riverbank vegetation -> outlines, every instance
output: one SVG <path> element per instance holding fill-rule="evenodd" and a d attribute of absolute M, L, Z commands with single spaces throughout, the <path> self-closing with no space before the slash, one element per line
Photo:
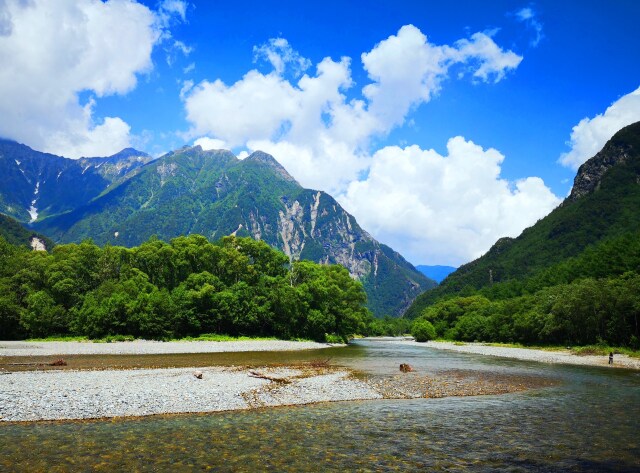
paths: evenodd
<path fill-rule="evenodd" d="M 263 242 L 246 238 L 226 237 L 213 244 L 199 234 L 175 238 L 168 243 L 153 238 L 136 248 L 108 246 L 101 248 L 91 242 L 56 246 L 50 253 L 29 251 L 0 239 L 0 339 L 16 339 L 56 335 L 85 336 L 92 339 L 125 336 L 153 339 L 196 338 L 206 334 L 231 336 L 274 337 L 283 339 L 344 340 L 353 333 L 365 333 L 372 319 L 365 306 L 366 296 L 361 283 L 352 279 L 346 269 L 337 265 L 322 265 L 307 261 L 290 262 L 286 256 Z"/>
<path fill-rule="evenodd" d="M 496 342 L 515 342 L 527 345 L 606 346 L 626 347 L 636 350 L 640 349 L 640 233 L 634 232 L 604 241 L 590 247 L 581 254 L 539 271 L 530 277 L 491 284 L 480 289 L 463 288 L 456 294 L 445 294 L 421 311 L 417 320 L 426 320 L 433 324 L 437 336 L 450 340 Z"/>

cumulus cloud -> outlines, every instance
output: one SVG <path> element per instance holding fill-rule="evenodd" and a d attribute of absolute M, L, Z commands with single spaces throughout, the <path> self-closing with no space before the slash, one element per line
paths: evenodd
<path fill-rule="evenodd" d="M 571 147 L 570 151 L 562 154 L 559 160 L 561 164 L 577 171 L 580 165 L 596 154 L 617 131 L 624 127 L 640 120 L 640 87 L 634 91 L 620 98 L 605 110 L 604 114 L 599 114 L 592 118 L 584 118 L 572 129 L 570 140 L 567 144 Z"/>
<path fill-rule="evenodd" d="M 205 144 L 220 140 L 233 149 L 262 150 L 275 156 L 303 186 L 327 191 L 335 196 L 376 238 L 391 245 L 416 263 L 460 264 L 485 252 L 500 236 L 516 235 L 560 202 L 539 178 L 531 177 L 512 183 L 499 177 L 504 156 L 494 149 L 485 150 L 460 136 L 449 140 L 447 157 L 415 146 L 371 149 L 375 139 L 408 122 L 411 111 L 432 99 L 452 76 L 489 84 L 501 81 L 521 63 L 522 57 L 497 45 L 491 32 L 478 32 L 449 45 L 435 45 L 415 26 L 408 24 L 361 55 L 360 60 L 369 80 L 360 90 L 354 90 L 351 58 L 325 58 L 313 68 L 281 37 L 254 49 L 255 58 L 268 61 L 274 69 L 268 73 L 251 70 L 235 83 L 227 84 L 220 80 L 206 80 L 185 89 L 182 94 L 190 129 L 187 135 Z M 308 71 L 300 77 L 295 71 Z"/>
<path fill-rule="evenodd" d="M 256 57 L 266 59 L 273 67 L 272 72 L 265 74 L 253 69 L 236 83 L 229 85 L 220 80 L 202 81 L 183 95 L 187 118 L 192 125 L 188 137 L 206 136 L 223 140 L 233 147 L 257 148 L 273 153 L 303 185 L 336 193 L 343 192 L 347 184 L 368 168 L 369 146 L 373 137 L 388 133 L 395 127 L 401 125 L 412 108 L 430 100 L 439 90 L 451 67 L 457 64 L 465 64 L 477 80 L 495 82 L 501 80 L 506 72 L 517 67 L 522 58 L 511 51 L 505 51 L 487 34 L 477 33 L 450 46 L 433 45 L 417 27 L 408 24 L 361 56 L 362 64 L 372 82 L 362 88 L 360 96 L 348 100 L 346 92 L 353 87 L 350 58 L 344 57 L 337 61 L 327 57 L 315 66 L 315 74 L 304 74 L 296 82 L 284 77 L 288 65 L 299 71 L 309 68 L 309 62 L 294 51 L 284 38 L 276 38 L 253 50 Z"/>
<path fill-rule="evenodd" d="M 260 46 L 254 46 L 253 50 L 254 54 L 254 63 L 261 59 L 267 60 L 272 66 L 276 73 L 282 75 L 285 71 L 286 66 L 290 66 L 293 70 L 294 75 L 298 76 L 305 71 L 311 66 L 311 62 L 307 59 L 303 57 L 291 47 L 286 39 L 280 37 L 271 39 L 266 43 Z"/>
<path fill-rule="evenodd" d="M 409 260 L 429 264 L 460 264 L 480 256 L 501 236 L 515 236 L 553 209 L 560 201 L 538 177 L 531 177 L 511 183 L 500 177 L 501 166 L 504 156 L 495 149 L 485 149 L 459 136 L 448 140 L 446 157 L 433 150 L 424 150 L 415 145 L 404 148 L 393 146 L 375 152 L 367 179 L 352 182 L 340 200 L 346 209 L 358 217 L 359 223 L 382 241 L 401 251 Z"/>
<path fill-rule="evenodd" d="M 207 137 L 203 137 L 196 140 L 193 144 L 195 146 L 200 146 L 203 150 L 207 151 L 208 150 L 212 150 L 227 149 L 228 147 L 227 143 L 222 140 L 216 139 L 212 139 Z"/>
<path fill-rule="evenodd" d="M 515 12 L 515 16 L 517 20 L 525 24 L 527 28 L 531 29 L 534 33 L 534 35 L 530 42 L 531 47 L 537 47 L 540 42 L 544 37 L 543 30 L 543 26 L 538 18 L 537 14 L 532 7 L 525 7 Z"/>
<path fill-rule="evenodd" d="M 159 14 L 133 1 L 64 0 L 53 2 L 46 0 L 5 0 L 0 3 L 0 56 L 3 66 L 0 70 L 0 135 L 26 143 L 37 149 L 75 157 L 86 155 L 105 155 L 118 151 L 131 143 L 130 128 L 120 117 L 107 117 L 97 122 L 93 116 L 96 99 L 113 94 L 126 94 L 137 86 L 137 75 L 147 73 L 152 69 L 151 54 L 154 47 L 161 39 L 164 31 Z M 180 2 L 164 2 L 167 6 L 161 15 L 170 15 Z M 89 98 L 80 102 L 80 92 L 88 92 Z"/>
<path fill-rule="evenodd" d="M 471 36 L 471 39 L 463 39 L 456 42 L 457 51 L 452 54 L 453 58 L 462 63 L 475 63 L 475 70 L 472 77 L 486 82 L 492 80 L 496 83 L 503 79 L 507 71 L 514 69 L 519 65 L 523 58 L 511 51 L 503 51 L 493 40 L 488 34 L 482 33 L 476 33 Z"/>

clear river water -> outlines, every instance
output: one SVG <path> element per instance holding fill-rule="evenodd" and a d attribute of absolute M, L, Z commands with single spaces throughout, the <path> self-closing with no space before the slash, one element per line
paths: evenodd
<path fill-rule="evenodd" d="M 240 355 L 259 361 L 261 356 L 289 361 L 332 357 L 330 362 L 380 376 L 396 375 L 399 363 L 409 363 L 417 370 L 431 374 L 453 369 L 541 376 L 555 380 L 553 386 L 512 394 L 454 398 L 346 402 L 234 412 L 91 421 L 0 425 L 0 471 L 82 471 L 311 471 L 558 472 L 640 472 L 640 371 L 536 363 L 473 355 L 379 341 L 358 341 L 347 347 L 311 352 Z M 211 356 L 211 364 L 230 364 L 229 354 Z"/>

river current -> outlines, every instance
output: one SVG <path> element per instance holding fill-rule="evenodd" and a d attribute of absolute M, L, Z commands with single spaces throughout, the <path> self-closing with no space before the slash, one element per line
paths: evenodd
<path fill-rule="evenodd" d="M 535 363 L 466 354 L 381 341 L 358 341 L 347 347 L 312 352 L 263 355 L 270 361 L 331 357 L 331 363 L 349 367 L 375 376 L 396 376 L 399 363 L 410 363 L 416 370 L 433 375 L 452 369 L 542 376 L 556 381 L 553 386 L 511 394 L 456 398 L 344 402 L 235 412 L 91 421 L 0 425 L 0 471 L 247 471 L 314 471 L 557 472 L 640 472 L 640 371 Z M 229 364 L 229 354 L 218 357 L 211 355 L 211 363 Z M 241 355 L 259 361 L 261 354 Z"/>

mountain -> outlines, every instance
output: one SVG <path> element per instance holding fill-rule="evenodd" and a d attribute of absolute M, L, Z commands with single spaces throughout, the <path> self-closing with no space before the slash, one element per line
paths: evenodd
<path fill-rule="evenodd" d="M 461 267 L 445 279 L 438 287 L 419 296 L 404 315 L 415 318 L 428 306 L 438 300 L 455 294 L 464 295 L 500 282 L 521 281 L 525 284 L 531 277 L 570 259 L 578 257 L 591 247 L 640 232 L 640 121 L 622 129 L 609 140 L 600 152 L 583 164 L 578 170 L 570 196 L 547 216 L 525 230 L 516 238 L 500 238 L 485 255 Z"/>
<path fill-rule="evenodd" d="M 0 214 L 0 237 L 10 244 L 18 246 L 26 246 L 34 249 L 43 250 L 49 250 L 53 248 L 54 244 L 52 240 L 45 236 L 24 227 L 21 223 L 10 217 Z"/>
<path fill-rule="evenodd" d="M 125 150 L 124 156 L 120 153 L 106 158 L 84 158 L 74 160 L 36 151 L 24 145 L 12 141 L 0 140 L 0 212 L 23 222 L 32 222 L 39 218 L 58 214 L 72 210 L 82 203 L 87 202 L 101 194 L 111 185 L 121 181 L 130 173 L 153 159 L 144 153 L 133 150 Z"/>
<path fill-rule="evenodd" d="M 457 269 L 457 268 L 449 266 L 437 265 L 419 265 L 415 268 L 429 278 L 439 283 L 447 277 L 451 273 Z"/>
<path fill-rule="evenodd" d="M 1 187 L 0 198 L 7 202 L 0 211 L 12 215 L 61 243 L 76 242 L 91 238 L 98 244 L 137 246 L 153 236 L 166 240 L 182 235 L 198 233 L 214 241 L 226 235 L 251 236 L 281 250 L 288 256 L 325 263 L 337 263 L 346 267 L 352 276 L 362 281 L 368 296 L 368 306 L 376 316 L 400 315 L 418 294 L 435 285 L 394 250 L 376 241 L 329 195 L 320 191 L 305 189 L 270 155 L 258 151 L 243 160 L 224 150 L 204 151 L 199 146 L 182 148 L 153 161 L 127 149 L 109 158 L 84 158 L 76 161 L 36 152 L 25 146 L 9 143 L 20 155 L 16 158 L 8 151 L 1 151 L 0 173 L 11 170 Z M 35 199 L 38 219 L 33 221 L 27 207 Z"/>

